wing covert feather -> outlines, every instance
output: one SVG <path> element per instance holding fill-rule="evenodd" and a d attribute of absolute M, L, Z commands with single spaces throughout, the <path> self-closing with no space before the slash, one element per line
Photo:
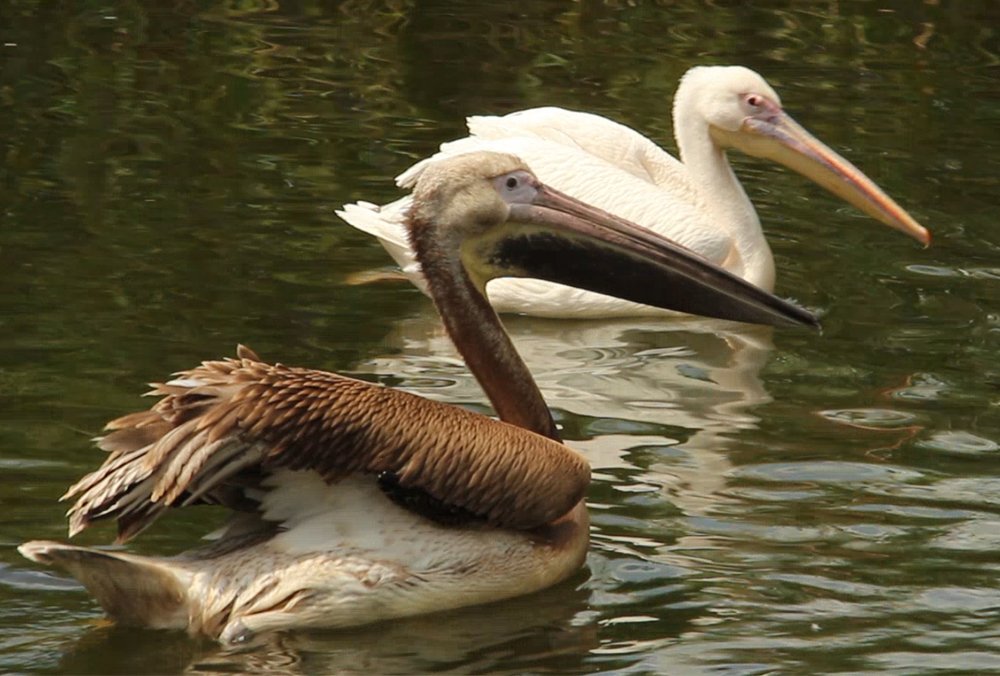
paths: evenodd
<path fill-rule="evenodd" d="M 129 414 L 108 424 L 109 433 L 99 442 L 110 454 L 103 466 L 71 487 L 64 498 L 78 498 L 70 511 L 71 532 L 79 531 L 97 519 L 118 518 L 120 541 L 134 536 L 167 509 L 226 488 L 226 482 L 248 468 L 266 471 L 279 468 L 314 470 L 330 482 L 352 473 L 394 472 L 402 486 L 418 488 L 445 503 L 466 509 L 500 528 L 534 529 L 568 512 L 582 497 L 591 477 L 586 461 L 572 450 L 541 435 L 446 404 L 328 372 L 263 363 L 247 350 L 241 358 L 206 362 L 164 385 L 154 385 L 152 393 L 163 397 L 147 412 Z"/>

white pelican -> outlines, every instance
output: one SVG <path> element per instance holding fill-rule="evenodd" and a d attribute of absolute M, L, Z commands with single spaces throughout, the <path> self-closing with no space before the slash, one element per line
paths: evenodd
<path fill-rule="evenodd" d="M 206 362 L 153 389 L 162 398 L 150 409 L 111 421 L 99 445 L 109 453 L 103 465 L 68 489 L 70 536 L 99 520 L 117 520 L 119 543 L 131 539 L 169 509 L 200 503 L 223 504 L 236 512 L 214 544 L 165 559 L 44 541 L 25 542 L 19 549 L 29 559 L 63 569 L 81 581 L 111 616 L 126 624 L 183 629 L 227 642 L 242 641 L 261 631 L 308 626 L 341 627 L 475 604 L 532 592 L 562 581 L 582 565 L 588 542 L 588 519 L 583 497 L 590 477 L 586 460 L 562 445 L 542 396 L 485 297 L 485 284 L 496 276 L 533 275 L 676 310 L 770 324 L 815 323 L 814 317 L 650 232 L 545 187 L 514 156 L 478 152 L 427 166 L 416 182 L 407 225 L 431 293 L 449 333 L 504 422 L 402 392 L 326 372 L 263 363 L 245 347 L 235 359 Z"/>
<path fill-rule="evenodd" d="M 550 107 L 525 110 L 500 117 L 469 117 L 469 137 L 442 145 L 440 152 L 400 175 L 396 181 L 406 183 L 429 162 L 472 150 L 507 152 L 520 156 L 543 182 L 576 198 L 651 229 L 691 249 L 759 287 L 773 291 L 775 271 L 771 251 L 765 239 L 758 216 L 727 160 L 726 149 L 735 148 L 754 156 L 772 159 L 801 173 L 869 215 L 928 244 L 931 235 L 857 168 L 807 132 L 783 111 L 779 97 L 761 76 L 745 67 L 694 67 L 683 76 L 674 98 L 673 117 L 680 162 L 634 130 L 597 115 Z M 662 314 L 662 310 L 538 280 L 504 279 L 489 284 L 490 303 L 499 311 L 551 317 L 596 317 Z M 411 281 L 426 292 L 419 267 L 405 237 L 404 216 L 410 201 L 408 197 L 381 207 L 365 202 L 347 205 L 338 213 L 347 223 L 378 238 Z"/>

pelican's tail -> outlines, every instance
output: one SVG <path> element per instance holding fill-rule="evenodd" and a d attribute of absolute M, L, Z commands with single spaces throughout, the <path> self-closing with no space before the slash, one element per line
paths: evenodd
<path fill-rule="evenodd" d="M 47 541 L 30 541 L 19 546 L 18 551 L 29 560 L 63 570 L 81 582 L 109 615 L 121 624 L 157 628 L 186 628 L 188 623 L 187 595 L 186 590 L 190 582 L 181 578 L 187 576 L 186 572 L 156 559 Z"/>
<path fill-rule="evenodd" d="M 382 207 L 366 201 L 343 205 L 336 213 L 339 217 L 357 229 L 382 240 L 385 239 L 398 246 L 404 247 L 408 244 L 406 231 L 402 219 L 402 215 L 396 213 L 397 210 L 391 208 L 395 203 Z"/>
<path fill-rule="evenodd" d="M 344 205 L 342 209 L 336 212 L 340 218 L 355 228 L 375 237 L 397 263 L 406 277 L 424 293 L 428 293 L 420 267 L 410 246 L 404 221 L 410 198 L 406 197 L 382 207 L 366 202 Z"/>

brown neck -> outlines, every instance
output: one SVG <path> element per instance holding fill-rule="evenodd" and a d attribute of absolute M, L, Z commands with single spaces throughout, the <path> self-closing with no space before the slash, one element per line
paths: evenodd
<path fill-rule="evenodd" d="M 458 258 L 443 254 L 432 240 L 433 226 L 413 228 L 413 244 L 433 299 L 450 337 L 488 397 L 501 420 L 557 440 L 561 440 L 551 415 L 534 380 L 503 327 L 499 318 L 482 293 L 471 280 L 467 271 Z"/>

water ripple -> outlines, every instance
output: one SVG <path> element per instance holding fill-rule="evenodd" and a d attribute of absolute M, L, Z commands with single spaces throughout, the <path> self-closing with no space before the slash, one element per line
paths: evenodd
<path fill-rule="evenodd" d="M 750 465 L 733 469 L 727 474 L 732 478 L 768 482 L 782 482 L 828 484 L 899 484 L 914 483 L 923 479 L 924 475 L 918 471 L 897 466 L 851 462 L 827 461 L 806 461 L 804 462 L 781 462 Z"/>
<path fill-rule="evenodd" d="M 1000 445 L 993 441 L 964 431 L 944 431 L 935 433 L 929 438 L 918 441 L 915 445 L 919 448 L 964 456 L 976 456 L 993 454 L 1000 449 Z"/>

